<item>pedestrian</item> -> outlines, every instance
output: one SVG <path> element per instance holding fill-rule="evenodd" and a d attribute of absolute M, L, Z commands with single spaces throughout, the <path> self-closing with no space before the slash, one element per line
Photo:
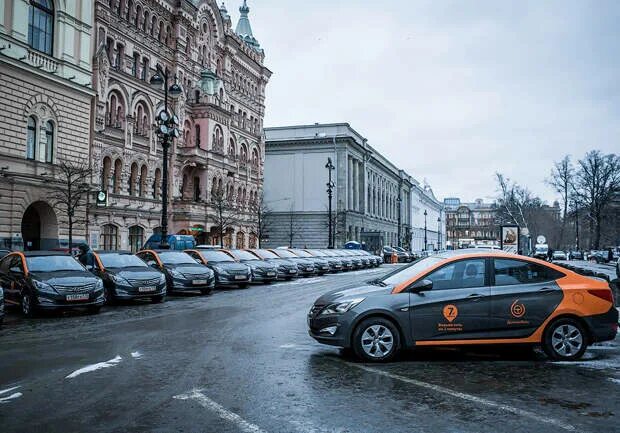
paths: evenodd
<path fill-rule="evenodd" d="M 609 263 L 613 261 L 613 253 L 612 248 L 610 248 L 608 249 L 607 262 Z"/>
<path fill-rule="evenodd" d="M 553 253 L 553 249 L 550 247 L 549 246 L 547 253 L 547 255 L 548 261 L 552 261 Z"/>
<path fill-rule="evenodd" d="M 94 254 L 90 248 L 87 244 L 83 243 L 78 246 L 79 252 L 77 259 L 86 267 L 90 269 L 94 266 Z"/>

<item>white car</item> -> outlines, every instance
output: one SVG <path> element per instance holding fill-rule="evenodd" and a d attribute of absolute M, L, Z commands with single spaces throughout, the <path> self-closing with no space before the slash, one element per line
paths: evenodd
<path fill-rule="evenodd" d="M 552 260 L 567 260 L 567 256 L 565 252 L 563 251 L 554 251 L 552 255 Z"/>

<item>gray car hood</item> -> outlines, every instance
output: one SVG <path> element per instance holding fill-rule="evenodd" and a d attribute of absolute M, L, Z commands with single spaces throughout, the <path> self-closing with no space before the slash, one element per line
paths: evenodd
<path fill-rule="evenodd" d="M 375 285 L 367 285 L 345 289 L 340 289 L 328 292 L 319 298 L 315 303 L 321 305 L 330 304 L 336 302 L 342 302 L 347 300 L 361 297 L 365 297 L 383 295 L 387 295 L 392 292 L 393 286 L 388 286 L 384 287 Z"/>

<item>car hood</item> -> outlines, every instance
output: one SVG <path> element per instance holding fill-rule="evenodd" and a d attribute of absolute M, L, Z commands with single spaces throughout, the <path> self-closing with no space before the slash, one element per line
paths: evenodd
<path fill-rule="evenodd" d="M 308 258 L 300 258 L 302 257 L 294 259 L 295 260 L 299 263 L 301 263 L 305 265 L 314 265 L 315 263 L 316 262 L 312 259 Z"/>
<path fill-rule="evenodd" d="M 345 289 L 339 289 L 331 291 L 321 296 L 315 303 L 318 305 L 325 305 L 337 302 L 343 302 L 347 300 L 362 297 L 388 295 L 392 290 L 392 286 L 388 286 L 384 287 L 375 285 L 366 285 Z"/>
<path fill-rule="evenodd" d="M 264 269 L 275 270 L 277 267 L 276 263 L 270 263 L 265 261 L 255 260 L 251 260 L 247 261 L 242 261 L 241 263 L 248 266 L 252 269 Z"/>
<path fill-rule="evenodd" d="M 213 263 L 212 265 L 213 267 L 223 271 L 230 272 L 238 272 L 247 271 L 249 266 L 245 265 L 247 264 L 232 262 L 222 262 L 218 263 Z"/>
<path fill-rule="evenodd" d="M 276 266 L 296 267 L 297 265 L 294 260 L 282 259 L 269 259 L 268 262 L 271 263 L 278 265 Z"/>
<path fill-rule="evenodd" d="M 147 267 L 129 267 L 127 268 L 107 268 L 108 272 L 113 275 L 126 279 L 146 280 L 150 279 L 159 278 L 161 274 L 160 272 Z"/>
<path fill-rule="evenodd" d="M 31 272 L 30 274 L 31 278 L 45 283 L 51 285 L 71 286 L 92 283 L 100 279 L 88 271 L 59 271 L 57 272 Z"/>
<path fill-rule="evenodd" d="M 212 272 L 210 269 L 203 265 L 197 263 L 195 264 L 189 264 L 167 265 L 164 266 L 168 269 L 172 269 L 181 273 L 184 275 L 200 275 L 209 274 Z"/>

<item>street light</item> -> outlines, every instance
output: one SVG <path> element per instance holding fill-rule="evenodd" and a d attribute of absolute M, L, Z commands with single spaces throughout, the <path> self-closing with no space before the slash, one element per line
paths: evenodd
<path fill-rule="evenodd" d="M 440 215 L 437 219 L 438 227 L 438 243 L 437 250 L 440 251 L 441 249 L 441 219 Z"/>
<path fill-rule="evenodd" d="M 401 247 L 401 222 L 402 224 L 401 215 L 401 207 L 402 199 L 400 195 L 400 191 L 399 189 L 399 194 L 396 200 L 397 201 L 398 209 L 398 225 L 397 230 L 398 238 L 397 243 L 398 247 Z"/>
<path fill-rule="evenodd" d="M 170 76 L 168 69 L 164 70 L 157 64 L 156 73 L 150 78 L 150 84 L 153 89 L 160 91 L 163 85 L 164 95 L 164 110 L 159 113 L 156 120 L 157 124 L 156 134 L 162 138 L 163 158 L 162 189 L 162 203 L 161 234 L 160 249 L 169 249 L 167 237 L 168 235 L 168 152 L 171 139 L 180 138 L 179 123 L 179 118 L 175 115 L 170 115 L 168 107 L 168 95 L 173 99 L 177 99 L 183 92 L 182 87 L 178 84 L 176 74 L 174 77 L 174 83 L 168 88 L 168 83 Z"/>
<path fill-rule="evenodd" d="M 333 189 L 335 185 L 332 181 L 332 172 L 335 168 L 332 162 L 331 158 L 328 157 L 328 161 L 324 168 L 328 169 L 328 181 L 327 185 L 328 201 L 328 233 L 328 249 L 334 249 L 334 238 L 332 216 L 332 205 Z"/>
<path fill-rule="evenodd" d="M 425 208 L 424 213 L 424 251 L 428 250 L 427 249 L 428 242 L 427 241 L 427 211 Z"/>

